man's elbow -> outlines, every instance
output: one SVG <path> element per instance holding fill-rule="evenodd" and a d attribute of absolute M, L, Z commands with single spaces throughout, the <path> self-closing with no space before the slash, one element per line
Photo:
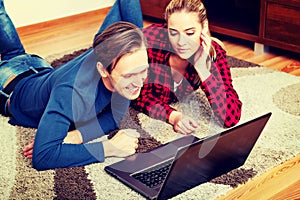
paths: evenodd
<path fill-rule="evenodd" d="M 42 171 L 52 169 L 54 169 L 54 165 L 53 167 L 52 165 L 49 158 L 48 159 L 45 153 L 41 153 L 37 154 L 33 153 L 32 160 L 32 167 L 38 171 Z"/>

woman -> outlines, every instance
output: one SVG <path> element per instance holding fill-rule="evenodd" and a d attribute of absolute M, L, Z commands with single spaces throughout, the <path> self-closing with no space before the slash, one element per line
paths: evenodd
<path fill-rule="evenodd" d="M 195 120 L 171 107 L 170 104 L 182 100 L 187 95 L 200 88 L 204 91 L 215 115 L 220 122 L 226 127 L 230 127 L 236 124 L 240 119 L 242 103 L 233 87 L 230 69 L 226 57 L 226 53 L 218 42 L 212 40 L 209 33 L 208 22 L 205 8 L 203 4 L 200 0 L 171 0 L 165 11 L 166 24 L 154 24 L 148 27 L 143 30 L 148 42 L 148 59 L 150 67 L 148 77 L 139 97 L 131 103 L 132 107 L 147 114 L 151 117 L 165 121 L 173 125 L 175 131 L 185 134 L 193 132 L 197 127 Z"/>

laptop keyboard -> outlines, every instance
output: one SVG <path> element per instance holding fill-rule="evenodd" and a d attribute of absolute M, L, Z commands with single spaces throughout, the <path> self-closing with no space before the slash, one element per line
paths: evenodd
<path fill-rule="evenodd" d="M 158 186 L 163 183 L 163 182 L 167 175 L 171 165 L 171 163 L 166 163 L 166 164 L 158 166 L 158 167 L 150 169 L 149 171 L 142 172 L 134 174 L 131 176 L 133 177 L 146 185 L 151 188 Z"/>

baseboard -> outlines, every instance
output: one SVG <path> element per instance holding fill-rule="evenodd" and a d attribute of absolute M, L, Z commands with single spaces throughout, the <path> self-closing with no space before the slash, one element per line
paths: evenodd
<path fill-rule="evenodd" d="M 82 13 L 74 15 L 56 19 L 38 23 L 21 27 L 18 27 L 17 30 L 19 35 L 22 36 L 34 33 L 37 33 L 43 30 L 44 29 L 48 29 L 52 27 L 54 27 L 53 28 L 72 23 L 75 20 L 84 20 L 84 19 L 92 17 L 95 18 L 95 16 L 106 15 L 110 9 L 112 7 L 106 7 L 108 8 L 104 8 L 87 12 Z"/>

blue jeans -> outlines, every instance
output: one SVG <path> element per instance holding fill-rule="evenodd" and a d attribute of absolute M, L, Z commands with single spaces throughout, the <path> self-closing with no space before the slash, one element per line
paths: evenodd
<path fill-rule="evenodd" d="M 10 18 L 7 14 L 4 5 L 3 0 L 0 0 L 0 52 L 1 56 L 0 69 L 0 88 L 1 92 L 6 81 L 13 76 L 18 76 L 18 75 L 31 69 L 32 68 L 52 68 L 49 63 L 48 63 L 43 59 L 39 56 L 26 54 L 17 32 Z"/>
<path fill-rule="evenodd" d="M 3 0 L 0 0 L 0 52 L 1 56 L 0 67 L 0 95 L 8 96 L 11 94 L 3 94 L 3 87 L 7 80 L 14 76 L 17 76 L 33 68 L 37 69 L 42 68 L 52 68 L 50 64 L 40 57 L 35 55 L 26 54 L 15 27 L 10 18 L 6 12 L 4 5 Z M 143 27 L 143 21 L 141 9 L 140 5 L 139 0 L 116 0 L 116 1 L 110 11 L 106 17 L 99 30 L 95 37 L 103 32 L 103 30 L 112 24 L 119 21 L 125 21 L 130 22 L 141 28 Z M 68 62 L 76 62 L 72 60 Z"/>
<path fill-rule="evenodd" d="M 120 21 L 124 21 L 132 23 L 136 25 L 137 27 L 142 28 L 143 26 L 143 20 L 141 8 L 139 0 L 116 0 L 116 1 L 108 14 L 104 20 L 98 32 L 95 36 L 95 37 L 100 34 L 109 26 L 116 22 Z"/>

